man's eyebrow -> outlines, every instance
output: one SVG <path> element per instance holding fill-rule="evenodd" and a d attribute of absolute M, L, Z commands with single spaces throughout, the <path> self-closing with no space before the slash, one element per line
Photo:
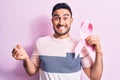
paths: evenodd
<path fill-rule="evenodd" d="M 71 16 L 69 14 L 65 14 L 62 16 Z"/>
<path fill-rule="evenodd" d="M 57 14 L 53 14 L 53 18 L 55 16 L 60 16 Z"/>

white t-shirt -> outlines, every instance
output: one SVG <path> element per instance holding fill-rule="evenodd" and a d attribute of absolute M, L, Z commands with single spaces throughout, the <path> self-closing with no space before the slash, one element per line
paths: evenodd
<path fill-rule="evenodd" d="M 36 43 L 37 51 L 39 59 L 37 63 L 35 62 L 35 58 L 33 58 L 33 62 L 38 66 L 40 66 L 40 80 L 84 80 L 81 77 L 81 73 L 82 67 L 89 67 L 94 63 L 91 60 L 89 55 L 87 55 L 84 57 L 80 57 L 80 54 L 76 59 L 75 56 L 74 50 L 78 42 L 78 41 L 70 37 L 63 39 L 58 39 L 53 37 L 53 35 L 49 35 L 49 36 L 42 37 L 38 39 Z M 39 62 L 41 63 L 38 63 Z"/>

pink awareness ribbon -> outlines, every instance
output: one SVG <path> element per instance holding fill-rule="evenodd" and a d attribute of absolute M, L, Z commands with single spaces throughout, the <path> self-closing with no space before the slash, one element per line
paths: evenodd
<path fill-rule="evenodd" d="M 88 36 L 92 34 L 93 26 L 89 20 L 85 20 L 81 23 L 80 32 L 80 39 L 76 47 L 75 48 L 75 58 L 80 55 L 80 57 L 84 57 L 88 54 L 93 54 L 94 52 L 93 46 L 90 46 L 86 44 L 85 40 Z M 85 50 L 82 50 L 84 46 Z"/>

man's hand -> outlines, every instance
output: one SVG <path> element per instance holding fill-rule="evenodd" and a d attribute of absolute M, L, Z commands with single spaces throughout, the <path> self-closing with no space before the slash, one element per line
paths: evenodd
<path fill-rule="evenodd" d="M 25 50 L 19 45 L 16 45 L 15 49 L 14 47 L 12 51 L 12 56 L 17 60 L 25 60 L 29 59 L 29 57 Z"/>
<path fill-rule="evenodd" d="M 93 46 L 96 52 L 99 53 L 100 52 L 101 54 L 102 51 L 100 43 L 100 41 L 99 37 L 91 35 L 89 36 L 85 39 L 87 44 L 88 45 L 89 45 Z"/>

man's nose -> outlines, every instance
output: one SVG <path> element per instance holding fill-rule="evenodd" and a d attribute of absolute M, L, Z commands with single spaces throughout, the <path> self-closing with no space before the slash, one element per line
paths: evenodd
<path fill-rule="evenodd" d="M 62 19 L 60 19 L 59 23 L 60 25 L 64 25 L 64 20 Z"/>

